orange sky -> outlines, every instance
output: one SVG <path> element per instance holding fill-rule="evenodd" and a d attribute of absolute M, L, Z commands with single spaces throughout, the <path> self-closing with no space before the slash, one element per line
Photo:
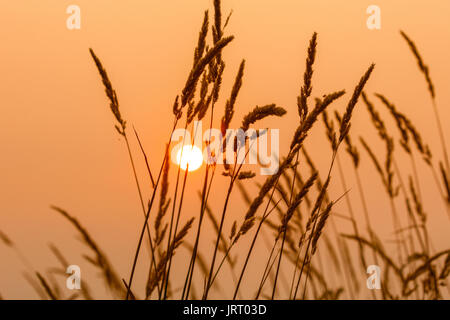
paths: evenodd
<path fill-rule="evenodd" d="M 91 46 L 102 61 L 118 94 L 123 117 L 137 128 L 148 154 L 152 171 L 158 170 L 172 118 L 171 108 L 174 99 L 183 86 L 191 66 L 194 47 L 205 9 L 211 6 L 208 0 L 182 1 L 116 1 L 58 0 L 32 1 L 19 0 L 3 2 L 0 14 L 1 57 L 0 62 L 1 113 L 0 144 L 2 148 L 0 164 L 0 228 L 16 242 L 35 269 L 43 270 L 56 263 L 47 247 L 48 242 L 55 242 L 73 263 L 92 271 L 80 257 L 81 246 L 74 238 L 75 231 L 59 216 L 49 209 L 50 204 L 61 206 L 79 218 L 106 251 L 122 276 L 127 277 L 142 221 L 142 216 L 124 144 L 114 129 L 112 116 L 97 72 L 88 51 Z M 241 59 L 246 58 L 246 70 L 233 124 L 237 126 L 241 118 L 256 105 L 275 103 L 288 110 L 287 117 L 261 122 L 260 127 L 280 128 L 281 148 L 284 154 L 297 123 L 296 100 L 301 83 L 307 45 L 313 32 L 318 31 L 318 50 L 313 81 L 314 97 L 342 89 L 351 92 L 362 74 L 373 61 L 376 69 L 366 88 L 367 93 L 382 92 L 416 123 L 437 158 L 441 158 L 441 151 L 424 79 L 417 69 L 415 61 L 398 31 L 402 28 L 415 40 L 430 70 L 436 88 L 437 100 L 447 141 L 450 137 L 446 123 L 450 116 L 450 92 L 446 89 L 450 79 L 450 42 L 449 1 L 376 0 L 318 1 L 224 0 L 223 9 L 225 16 L 232 8 L 233 14 L 226 32 L 237 37 L 223 53 L 227 67 L 215 124 L 218 128 L 224 104 Z M 7 298 L 37 298 L 20 273 L 25 268 L 12 252 L 0 245 L 0 293 Z M 450 244 L 448 233 L 449 222 L 441 202 L 437 201 L 436 188 L 426 166 L 420 163 L 426 210 L 429 214 L 434 244 L 438 249 Z M 388 205 L 378 196 L 383 190 L 372 166 L 363 161 L 369 201 L 378 230 L 391 232 L 383 226 L 389 221 Z M 329 164 L 328 146 L 321 128 L 310 136 L 307 145 L 323 169 Z M 352 134 L 377 138 L 361 102 L 352 120 Z M 190 188 L 185 207 L 198 211 L 199 201 L 196 193 L 201 187 L 202 170 L 189 175 Z M 70 3 L 81 7 L 81 30 L 67 30 L 65 10 Z M 366 8 L 371 4 L 381 6 L 382 30 L 368 31 Z M 237 220 L 244 214 L 241 199 L 236 188 L 229 213 Z M 217 212 L 223 203 L 223 192 L 211 196 Z M 214 185 L 218 190 L 226 185 L 226 178 L 218 177 Z M 349 98 L 348 94 L 335 106 L 342 111 Z M 133 142 L 142 176 L 145 168 Z M 398 161 L 409 167 L 409 160 L 399 157 Z M 337 177 L 333 190 L 341 193 Z M 95 278 L 95 273 L 86 273 L 86 277 Z M 382 108 L 382 115 L 387 119 L 387 113 Z"/>

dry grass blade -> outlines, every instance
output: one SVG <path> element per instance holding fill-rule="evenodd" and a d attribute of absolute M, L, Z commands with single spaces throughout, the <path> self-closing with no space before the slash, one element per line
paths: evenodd
<path fill-rule="evenodd" d="M 429 145 L 425 145 L 419 132 L 409 119 L 405 115 L 401 113 L 396 109 L 395 105 L 390 102 L 386 97 L 380 94 L 375 94 L 383 103 L 387 107 L 391 113 L 395 120 L 402 137 L 400 143 L 407 153 L 410 153 L 410 150 L 408 142 L 409 138 L 408 132 L 410 134 L 415 144 L 417 149 L 422 156 L 425 162 L 429 165 L 431 165 L 432 154 L 428 146 Z"/>
<path fill-rule="evenodd" d="M 200 98 L 196 106 L 191 115 L 190 114 L 188 109 L 187 118 L 187 123 L 191 123 L 196 115 L 198 115 L 198 120 L 200 120 L 205 116 L 212 98 L 212 94 L 210 94 L 207 98 L 209 84 L 207 78 L 207 73 L 206 70 L 203 74 L 201 85 L 200 94 Z"/>
<path fill-rule="evenodd" d="M 66 260 L 61 252 L 54 244 L 50 243 L 49 246 L 50 249 L 60 263 L 63 268 L 66 269 L 69 265 L 68 261 Z"/>
<path fill-rule="evenodd" d="M 413 281 L 426 272 L 432 272 L 432 268 L 430 268 L 433 261 L 434 261 L 438 259 L 443 255 L 447 255 L 446 263 L 447 263 L 448 255 L 450 254 L 450 250 L 445 250 L 434 255 L 428 259 L 421 265 L 412 272 L 406 276 L 403 283 L 404 285 L 404 291 L 405 291 L 409 283 Z"/>
<path fill-rule="evenodd" d="M 192 69 L 184 88 L 182 91 L 181 108 L 182 108 L 189 102 L 193 95 L 198 81 L 205 68 L 222 50 L 226 46 L 235 38 L 231 36 L 229 37 L 223 38 L 216 43 L 213 48 L 206 52 L 206 53 L 197 63 Z"/>
<path fill-rule="evenodd" d="M 174 238 L 173 242 L 171 245 L 171 252 L 172 252 L 182 244 L 184 239 L 192 225 L 195 219 L 196 218 L 190 218 L 183 227 L 176 235 Z"/>
<path fill-rule="evenodd" d="M 439 164 L 440 170 L 447 195 L 447 201 L 450 206 L 450 185 L 448 177 L 443 165 L 441 161 Z"/>
<path fill-rule="evenodd" d="M 230 241 L 235 237 L 237 228 L 237 221 L 235 220 L 232 225 L 231 232 L 230 230 L 230 235 L 229 237 Z"/>
<path fill-rule="evenodd" d="M 243 180 L 250 179 L 256 176 L 256 174 L 254 172 L 250 171 L 241 171 L 238 176 L 237 179 L 239 180 Z"/>
<path fill-rule="evenodd" d="M 176 97 L 173 104 L 172 111 L 177 120 L 179 120 L 181 118 L 182 114 L 182 107 L 180 105 L 179 100 L 179 96 L 176 96 Z"/>
<path fill-rule="evenodd" d="M 124 296 L 125 292 L 122 282 L 114 270 L 106 257 L 92 238 L 85 228 L 81 226 L 77 219 L 68 214 L 65 210 L 55 206 L 51 206 L 51 210 L 52 209 L 59 213 L 69 221 L 78 231 L 81 235 L 84 242 L 95 254 L 96 258 L 92 260 L 95 264 L 103 273 L 104 278 L 106 283 L 111 290 L 120 296 Z"/>
<path fill-rule="evenodd" d="M 319 172 L 317 166 L 315 166 L 314 162 L 305 147 L 302 148 L 302 153 L 306 160 L 307 164 L 310 168 L 311 173 Z M 318 174 L 316 181 L 316 186 L 319 193 L 320 193 L 323 188 L 323 182 L 319 175 Z M 326 202 L 330 202 L 330 200 L 327 191 L 324 196 L 325 203 Z"/>
<path fill-rule="evenodd" d="M 110 107 L 116 119 L 121 126 L 115 125 L 116 130 L 123 136 L 126 143 L 127 149 L 135 180 L 140 201 L 144 216 L 146 216 L 146 211 L 144 203 L 140 185 L 135 166 L 129 142 L 125 130 L 126 126 L 126 122 L 122 118 L 119 109 L 119 105 L 116 93 L 114 90 L 105 70 L 102 65 L 100 61 L 91 48 L 90 52 L 93 59 L 101 76 L 105 89 L 106 94 L 110 101 Z M 146 219 L 144 228 L 144 232 L 147 229 L 152 256 L 154 256 L 154 250 L 151 236 L 149 227 Z M 145 157 L 149 174 L 153 184 L 153 179 L 148 165 L 147 158 L 144 151 Z M 118 281 L 120 287 L 121 286 L 120 281 Z M 117 284 L 115 284 L 116 289 L 117 291 Z"/>
<path fill-rule="evenodd" d="M 380 246 L 367 240 L 362 237 L 358 237 L 354 235 L 352 235 L 342 234 L 343 237 L 349 239 L 360 242 L 361 243 L 369 247 L 379 255 L 386 263 L 388 265 L 394 270 L 396 275 L 398 276 L 403 284 L 404 278 L 403 274 L 401 270 Z"/>
<path fill-rule="evenodd" d="M 206 38 L 208 30 L 209 22 L 209 20 L 208 11 L 206 11 L 205 10 L 203 23 L 201 29 L 199 33 L 199 37 L 197 47 L 195 48 L 194 57 L 194 61 L 193 66 L 195 67 L 199 61 L 202 57 L 203 56 L 206 45 Z"/>
<path fill-rule="evenodd" d="M 200 252 L 197 252 L 197 260 L 199 263 L 200 268 L 202 272 L 206 277 L 208 272 L 208 268 L 207 266 L 206 261 L 203 256 Z M 192 253 L 193 249 L 194 249 L 192 245 L 186 242 L 182 244 Z"/>
<path fill-rule="evenodd" d="M 158 285 L 158 284 L 163 278 L 164 273 L 166 265 L 168 262 L 170 257 L 175 255 L 175 251 L 179 246 L 183 244 L 185 238 L 189 230 L 192 226 L 194 219 L 195 218 L 191 218 L 175 236 L 173 242 L 171 242 L 169 249 L 169 256 L 165 250 L 161 255 L 160 259 L 156 267 L 149 276 L 146 287 L 146 296 L 149 297 Z"/>
<path fill-rule="evenodd" d="M 40 283 L 51 300 L 58 300 L 58 298 L 56 294 L 53 291 L 48 283 L 42 275 L 38 272 L 36 272 L 36 275 L 39 280 Z"/>
<path fill-rule="evenodd" d="M 312 238 L 311 248 L 311 256 L 312 254 L 313 256 L 317 249 L 317 244 L 320 237 L 325 226 L 327 220 L 329 216 L 331 210 L 334 204 L 334 202 L 330 202 L 327 206 L 326 208 L 320 216 L 316 229 Z"/>
<path fill-rule="evenodd" d="M 450 272 L 450 253 L 448 253 L 444 265 L 441 272 L 438 278 L 442 280 L 445 279 L 449 276 Z"/>
<path fill-rule="evenodd" d="M 344 139 L 348 132 L 350 127 L 350 121 L 353 110 L 361 94 L 363 89 L 367 82 L 375 66 L 376 65 L 372 64 L 361 78 L 358 84 L 355 88 L 352 96 L 348 104 L 345 112 L 342 119 L 340 128 L 339 133 L 340 131 L 339 142 L 340 142 Z"/>
<path fill-rule="evenodd" d="M 369 146 L 367 142 L 361 137 L 360 136 L 360 141 L 363 146 L 366 150 L 374 164 L 377 171 L 382 179 L 383 185 L 385 186 L 387 185 L 386 178 L 385 178 L 383 170 L 375 154 Z"/>
<path fill-rule="evenodd" d="M 428 66 L 424 62 L 414 42 L 402 31 L 400 31 L 401 35 L 406 41 L 410 49 L 415 57 L 417 61 L 418 66 L 420 70 L 424 76 L 428 86 L 428 90 L 430 94 L 432 101 L 433 109 L 437 126 L 438 131 L 443 154 L 444 158 L 446 171 L 450 173 L 450 167 L 448 153 L 446 145 L 445 138 L 442 126 L 441 121 L 435 98 L 435 88 L 432 82 Z"/>
<path fill-rule="evenodd" d="M 115 126 L 118 132 L 122 135 L 124 135 L 125 127 L 126 127 L 126 123 L 122 118 L 119 108 L 119 104 L 115 90 L 113 88 L 106 71 L 103 67 L 101 62 L 92 49 L 90 48 L 89 50 L 92 57 L 93 58 L 102 79 L 102 81 L 105 87 L 105 92 L 107 96 L 110 101 L 110 106 L 111 110 L 114 115 L 120 126 Z"/>
<path fill-rule="evenodd" d="M 347 153 L 351 156 L 355 168 L 358 168 L 360 160 L 360 156 L 357 148 L 353 144 L 349 134 L 347 134 L 344 140 L 346 145 L 346 149 Z M 342 117 L 340 115 L 337 111 L 335 111 L 335 115 L 336 119 L 340 125 L 342 121 Z"/>
<path fill-rule="evenodd" d="M 154 291 L 158 284 L 162 279 L 164 272 L 166 263 L 168 262 L 167 252 L 164 251 L 162 254 L 160 259 L 157 265 L 156 270 L 152 268 L 152 272 L 149 276 L 146 287 L 146 296 L 147 298 L 151 296 L 152 292 Z"/>
<path fill-rule="evenodd" d="M 226 131 L 228 128 L 234 114 L 234 107 L 239 92 L 242 85 L 242 81 L 244 73 L 245 64 L 245 60 L 243 60 L 240 65 L 239 69 L 234 82 L 230 97 L 226 102 L 225 111 L 224 115 L 221 121 L 221 131 L 223 136 L 225 136 Z"/>
<path fill-rule="evenodd" d="M 220 232 L 219 231 L 219 224 L 213 212 L 208 204 L 205 205 L 205 210 L 207 215 L 211 222 L 216 233 Z M 222 234 L 220 235 L 221 239 L 221 243 L 220 247 L 225 249 L 225 252 L 227 247 L 227 242 L 225 236 Z M 229 259 L 229 262 L 232 263 L 231 259 Z M 201 198 L 201 194 L 199 194 L 200 199 Z"/>
<path fill-rule="evenodd" d="M 290 165 L 296 152 L 291 151 L 287 158 L 280 164 L 278 172 L 268 177 L 260 189 L 257 197 L 255 197 L 245 215 L 244 221 L 249 219 L 253 217 L 261 204 L 262 204 L 263 200 L 268 193 L 272 188 L 277 183 L 280 176 Z"/>
<path fill-rule="evenodd" d="M 380 94 L 376 93 L 375 92 L 375 96 L 379 98 L 383 104 L 387 107 L 394 119 L 396 123 L 398 129 L 401 135 L 400 144 L 405 150 L 409 155 L 411 152 L 409 145 L 409 139 L 408 130 L 405 121 L 404 116 L 397 111 L 395 105 L 390 102 L 386 97 Z"/>
<path fill-rule="evenodd" d="M 129 291 L 129 298 L 132 300 L 137 300 L 136 296 L 135 295 L 132 291 L 130 287 L 127 284 L 125 280 L 126 279 L 122 279 L 122 281 L 127 291 L 128 293 Z"/>
<path fill-rule="evenodd" d="M 418 66 L 420 70 L 423 74 L 427 83 L 429 92 L 432 98 L 436 97 L 435 96 L 435 93 L 434 86 L 431 79 L 428 66 L 425 64 L 414 42 L 402 31 L 400 31 L 400 33 L 407 43 L 410 49 L 415 57 L 417 61 Z"/>
<path fill-rule="evenodd" d="M 69 265 L 69 261 L 65 258 L 61 252 L 54 244 L 50 243 L 49 246 L 50 249 L 57 259 L 61 265 L 63 269 L 63 270 L 58 269 L 58 271 L 61 271 L 61 275 L 67 276 L 66 271 Z M 81 280 L 81 292 L 83 296 L 86 300 L 93 300 L 93 296 L 92 296 L 89 288 L 85 281 Z"/>
<path fill-rule="evenodd" d="M 316 180 L 318 176 L 318 173 L 316 172 L 307 180 L 300 191 L 295 197 L 288 209 L 283 220 L 283 224 L 282 225 L 283 231 L 286 231 L 287 226 L 295 211 L 311 188 Z"/>
<path fill-rule="evenodd" d="M 322 118 L 325 126 L 327 138 L 331 144 L 332 150 L 335 151 L 337 150 L 337 145 L 336 134 L 334 128 L 334 124 L 332 120 L 330 119 L 329 119 L 327 111 L 325 110 L 322 114 Z"/>
<path fill-rule="evenodd" d="M 144 158 L 146 165 L 147 171 L 149 174 L 150 180 L 151 178 L 152 187 L 155 188 L 155 184 L 153 176 L 151 172 L 148 160 L 148 158 L 140 140 L 139 136 L 135 128 L 133 127 L 134 132 L 139 145 L 141 151 L 144 157 Z"/>
<path fill-rule="evenodd" d="M 225 67 L 225 63 L 221 60 L 218 66 L 217 75 L 213 76 L 215 72 L 210 72 L 212 79 L 213 80 L 209 80 L 214 82 L 214 86 L 210 95 L 207 100 L 205 104 L 206 107 L 199 111 L 199 119 L 203 118 L 207 108 L 206 108 L 209 104 L 211 99 L 212 103 L 216 103 L 218 100 L 221 87 L 223 74 Z M 215 66 L 217 65 L 216 63 Z"/>
<path fill-rule="evenodd" d="M 377 130 L 380 137 L 385 143 L 386 147 L 386 156 L 384 168 L 384 173 L 382 177 L 383 182 L 390 197 L 394 197 L 395 193 L 393 184 L 393 180 L 394 174 L 392 168 L 394 145 L 393 140 L 388 133 L 384 122 L 381 118 L 379 114 L 375 109 L 373 104 L 368 100 L 367 96 L 363 92 L 363 98 L 371 117 L 373 124 Z M 379 171 L 379 163 L 375 161 L 376 157 L 362 138 L 360 138 L 365 148 L 374 162 L 377 168 L 377 171 Z"/>
<path fill-rule="evenodd" d="M 331 180 L 331 176 L 328 176 L 327 179 L 321 188 L 321 189 L 315 203 L 313 208 L 311 212 L 311 218 L 313 223 L 318 217 L 318 214 L 324 199 L 326 196 L 328 187 Z"/>
<path fill-rule="evenodd" d="M 214 43 L 216 43 L 221 39 L 223 34 L 222 31 L 222 20 L 221 5 L 221 1 L 219 0 L 214 0 L 215 22 L 213 29 Z M 227 21 L 225 25 L 228 23 L 228 18 Z"/>
<path fill-rule="evenodd" d="M 162 237 L 162 232 L 161 227 L 162 221 L 166 213 L 170 203 L 170 199 L 167 199 L 167 197 L 169 186 L 169 170 L 170 168 L 169 153 L 166 153 L 165 156 L 163 172 L 160 195 L 159 208 L 158 213 L 155 219 L 154 226 L 156 234 L 155 236 L 156 238 L 155 242 L 160 242 Z"/>
<path fill-rule="evenodd" d="M 312 228 L 315 224 L 319 216 L 319 213 L 320 207 L 322 203 L 326 196 L 327 192 L 328 186 L 331 180 L 332 179 L 329 175 L 325 183 L 321 186 L 320 191 L 316 199 L 313 209 L 311 210 L 311 214 L 308 220 L 305 228 L 305 232 L 301 235 L 298 246 L 301 247 L 303 244 L 306 238 L 307 233 L 310 231 L 313 233 L 308 237 L 312 239 L 314 230 L 315 229 L 311 230 Z"/>
<path fill-rule="evenodd" d="M 368 98 L 364 91 L 362 94 L 362 96 L 371 117 L 372 122 L 382 140 L 386 140 L 388 136 L 387 130 L 384 122 L 381 118 L 378 112 L 376 111 L 374 105 Z"/>
<path fill-rule="evenodd" d="M 269 116 L 275 116 L 280 117 L 286 114 L 286 110 L 281 107 L 277 107 L 275 104 L 272 104 L 261 107 L 257 106 L 249 113 L 245 116 L 242 122 L 241 128 L 242 128 L 244 132 L 248 130 L 249 126 L 257 121 L 261 120 Z"/>
<path fill-rule="evenodd" d="M 313 65 L 315 60 L 317 43 L 317 33 L 315 32 L 312 37 L 310 41 L 308 49 L 308 53 L 306 61 L 306 68 L 304 74 L 303 85 L 301 88 L 300 96 L 297 99 L 298 112 L 301 120 L 304 120 L 308 112 L 307 100 L 310 95 L 312 91 L 312 85 Z"/>
<path fill-rule="evenodd" d="M 342 90 L 326 95 L 323 100 L 317 99 L 315 108 L 311 111 L 297 129 L 294 135 L 293 139 L 291 143 L 291 150 L 296 145 L 302 145 L 303 141 L 306 139 L 308 132 L 312 127 L 315 122 L 316 122 L 318 117 L 331 103 L 339 98 L 345 94 L 345 90 Z"/>
<path fill-rule="evenodd" d="M 385 143 L 386 147 L 386 155 L 384 167 L 384 172 L 377 160 L 375 155 L 361 136 L 360 139 L 364 147 L 373 161 L 376 167 L 377 171 L 383 173 L 380 175 L 384 185 L 390 197 L 393 198 L 396 193 L 393 186 L 393 180 L 394 174 L 392 170 L 393 155 L 394 147 L 393 139 L 389 136 L 383 122 L 376 111 L 374 109 L 370 108 L 370 104 L 368 104 L 369 111 L 372 117 L 372 122 L 378 131 L 381 138 Z"/>
<path fill-rule="evenodd" d="M 237 236 L 235 237 L 234 242 L 236 242 L 241 235 L 245 235 L 254 225 L 255 221 L 255 217 L 249 217 L 251 218 L 245 219 L 240 228 Z"/>
<path fill-rule="evenodd" d="M 37 281 L 36 280 L 33 272 L 33 276 L 26 272 L 21 273 L 27 282 L 33 289 L 39 297 L 42 300 L 46 300 L 48 299 L 48 295 L 46 293 L 44 289 L 43 291 L 42 285 Z"/>
<path fill-rule="evenodd" d="M 14 245 L 13 243 L 7 235 L 0 230 L 0 239 L 5 245 L 9 247 L 13 247 Z"/>
<path fill-rule="evenodd" d="M 421 202 L 415 189 L 412 177 L 410 175 L 409 180 L 409 186 L 410 190 L 415 206 L 415 210 L 422 223 L 425 223 L 427 218 L 427 216 L 423 209 L 422 203 Z"/>

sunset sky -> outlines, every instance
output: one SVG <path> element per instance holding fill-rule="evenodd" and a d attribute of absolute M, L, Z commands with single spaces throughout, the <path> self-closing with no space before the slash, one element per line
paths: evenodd
<path fill-rule="evenodd" d="M 193 55 L 205 8 L 213 12 L 210 0 L 179 1 L 145 0 L 116 1 L 98 0 L 59 0 L 31 1 L 3 1 L 0 13 L 0 37 L 1 41 L 0 82 L 2 124 L 0 128 L 0 229 L 14 241 L 28 262 L 24 264 L 13 251 L 0 244 L 0 292 L 4 298 L 33 299 L 38 297 L 21 274 L 29 268 L 43 271 L 58 264 L 48 248 L 49 243 L 55 243 L 73 264 L 80 265 L 83 277 L 91 281 L 99 297 L 108 296 L 97 276 L 97 272 L 80 256 L 87 251 L 74 236 L 76 232 L 63 218 L 49 208 L 52 203 L 70 212 L 90 231 L 116 267 L 121 277 L 128 278 L 143 218 L 125 144 L 114 128 L 114 121 L 99 75 L 87 49 L 92 48 L 101 60 L 116 90 L 123 118 L 138 131 L 153 173 L 158 172 L 173 119 L 172 104 L 184 85 L 192 64 Z M 450 114 L 450 65 L 447 60 L 450 55 L 450 1 L 388 0 L 307 1 L 297 0 L 223 0 L 223 15 L 233 12 L 225 33 L 236 37 L 224 50 L 225 70 L 221 98 L 216 106 L 214 126 L 219 129 L 223 110 L 241 60 L 246 59 L 245 74 L 232 125 L 237 128 L 243 116 L 256 106 L 275 103 L 289 111 L 282 119 L 272 118 L 258 123 L 256 128 L 280 128 L 280 152 L 285 154 L 298 121 L 296 101 L 302 81 L 308 44 L 313 32 L 318 32 L 318 48 L 313 79 L 313 98 L 345 88 L 348 93 L 332 107 L 343 112 L 355 85 L 372 62 L 376 64 L 375 70 L 365 89 L 390 127 L 395 128 L 387 110 L 371 95 L 377 92 L 385 95 L 415 123 L 436 159 L 443 159 L 430 99 L 424 79 L 398 30 L 404 30 L 416 43 L 429 68 L 436 90 L 436 99 L 448 147 L 450 140 L 450 130 L 447 124 Z M 417 157 L 425 208 L 435 249 L 447 249 L 450 242 L 449 221 L 428 167 Z M 364 183 L 375 226 L 383 237 L 391 237 L 389 205 L 379 178 L 361 147 Z M 353 115 L 351 132 L 354 140 L 361 135 L 373 142 L 373 147 L 384 155 L 384 148 L 371 124 L 364 105 L 360 100 Z M 331 154 L 322 126 L 317 124 L 305 145 L 323 171 L 328 168 Z M 201 188 L 204 170 L 190 172 L 182 219 L 198 215 L 200 203 L 197 193 Z M 211 192 L 210 206 L 218 215 L 223 204 L 228 181 L 219 170 Z M 237 187 L 232 196 L 226 231 L 234 220 L 242 221 L 246 207 Z M 145 173 L 146 168 L 137 143 L 133 138 L 131 142 L 146 199 L 151 191 L 151 184 Z M 381 30 L 369 30 L 366 25 L 368 6 L 373 4 L 381 7 Z M 81 10 L 81 30 L 68 30 L 66 7 L 77 4 Z M 358 213 L 361 209 L 352 175 L 347 182 Z M 343 193 L 336 171 L 331 190 L 335 198 Z M 411 161 L 400 153 L 396 161 L 409 171 Z M 138 266 L 139 280 L 146 280 L 146 263 Z M 347 154 L 340 152 L 344 168 L 352 168 Z M 250 191 L 257 192 L 254 182 L 245 181 Z M 343 201 L 335 210 L 343 213 L 346 209 Z M 144 284 L 136 280 L 136 291 L 142 291 Z M 172 188 L 177 168 L 172 163 Z M 185 265 L 174 273 L 184 277 Z M 202 248 L 210 251 L 212 244 L 206 241 Z M 255 181 L 262 182 L 264 178 L 258 174 Z M 398 141 L 397 129 L 393 133 Z"/>

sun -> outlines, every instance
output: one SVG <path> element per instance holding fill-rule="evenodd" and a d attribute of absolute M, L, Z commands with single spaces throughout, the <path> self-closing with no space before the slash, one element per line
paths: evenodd
<path fill-rule="evenodd" d="M 189 172 L 197 170 L 202 165 L 203 161 L 203 155 L 201 150 L 197 147 L 193 145 L 186 145 L 178 150 L 176 158 L 176 163 L 185 171 L 187 167 Z"/>

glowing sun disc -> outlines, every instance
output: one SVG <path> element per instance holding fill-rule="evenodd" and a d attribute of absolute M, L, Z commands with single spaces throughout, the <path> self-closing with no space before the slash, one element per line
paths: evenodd
<path fill-rule="evenodd" d="M 188 166 L 188 172 L 193 171 L 198 169 L 202 165 L 203 161 L 203 156 L 202 152 L 198 147 L 190 145 L 186 145 L 177 152 L 176 162 L 184 171 Z"/>

